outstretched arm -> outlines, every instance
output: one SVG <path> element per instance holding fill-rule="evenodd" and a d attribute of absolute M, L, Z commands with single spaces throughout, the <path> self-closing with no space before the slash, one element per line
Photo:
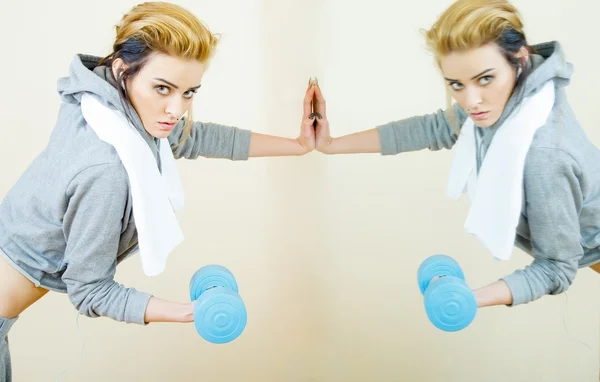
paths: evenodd
<path fill-rule="evenodd" d="M 383 155 L 394 155 L 404 152 L 424 149 L 439 150 L 443 148 L 450 149 L 457 140 L 457 135 L 447 116 L 445 111 L 440 110 L 431 114 L 416 116 L 392 122 L 366 130 L 334 138 L 331 135 L 326 110 L 326 103 L 320 88 L 315 89 L 316 110 L 323 118 L 317 119 L 316 138 L 316 149 L 322 153 L 329 154 L 379 153 Z M 460 107 L 455 105 L 454 110 L 456 126 L 460 127 L 467 117 Z"/>
<path fill-rule="evenodd" d="M 210 158 L 221 158 L 233 160 L 246 160 L 252 157 L 300 156 L 312 151 L 315 147 L 314 119 L 311 115 L 311 103 L 314 93 L 314 88 L 310 85 L 306 91 L 303 106 L 303 115 L 299 135 L 296 139 L 259 133 L 231 126 L 227 126 L 214 123 L 194 122 L 186 139 L 185 135 L 184 120 L 180 121 L 168 138 L 171 148 L 176 159 L 182 158 L 195 159 L 200 156 Z"/>

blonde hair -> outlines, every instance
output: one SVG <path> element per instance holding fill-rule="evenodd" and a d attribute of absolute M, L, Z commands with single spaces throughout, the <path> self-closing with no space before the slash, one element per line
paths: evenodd
<path fill-rule="evenodd" d="M 509 62 L 516 67 L 520 67 L 520 61 L 513 55 L 523 47 L 530 49 L 525 36 L 523 22 L 520 14 L 516 7 L 506 0 L 458 0 L 442 13 L 429 31 L 424 31 L 428 49 L 434 54 L 438 67 L 440 67 L 441 58 L 455 51 L 462 51 L 481 47 L 490 43 L 497 43 Z M 456 128 L 450 93 L 447 88 L 446 94 L 447 104 L 447 112 L 450 122 Z M 517 86 L 524 82 L 528 73 L 523 73 Z"/>
<path fill-rule="evenodd" d="M 99 64 L 110 65 L 116 58 L 121 58 L 129 67 L 123 74 L 122 80 L 133 77 L 143 66 L 151 53 L 161 53 L 180 58 L 197 60 L 203 63 L 207 63 L 215 53 L 218 42 L 218 36 L 213 34 L 205 25 L 190 12 L 181 6 L 165 2 L 145 2 L 134 7 L 122 17 L 121 21 L 116 27 L 116 36 L 113 46 L 113 52 L 102 60 Z M 180 144 L 189 136 L 192 126 L 192 108 L 187 111 L 188 117 L 185 122 Z M 126 89 L 121 88 L 120 81 L 117 81 L 122 96 L 128 100 Z"/>

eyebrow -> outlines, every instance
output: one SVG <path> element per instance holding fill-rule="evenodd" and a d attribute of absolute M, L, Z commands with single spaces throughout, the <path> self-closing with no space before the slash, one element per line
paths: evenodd
<path fill-rule="evenodd" d="M 171 86 L 176 89 L 178 89 L 180 88 L 176 85 L 164 79 L 160 78 L 154 78 L 154 79 L 165 83 Z M 201 83 L 200 85 L 193 87 L 189 88 L 189 90 L 195 90 L 201 87 Z"/>
<path fill-rule="evenodd" d="M 487 69 L 480 73 L 472 77 L 471 79 L 474 79 L 483 75 L 495 69 L 496 68 L 489 68 L 491 69 Z M 452 82 L 460 82 L 457 80 L 444 77 L 447 81 Z"/>

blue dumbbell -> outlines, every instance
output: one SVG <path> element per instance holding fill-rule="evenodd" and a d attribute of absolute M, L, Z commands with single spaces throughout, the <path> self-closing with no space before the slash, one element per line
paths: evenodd
<path fill-rule="evenodd" d="M 434 326 L 444 331 L 452 332 L 461 330 L 468 326 L 475 318 L 477 310 L 477 303 L 473 293 L 466 283 L 464 275 L 458 263 L 450 257 L 445 255 L 434 255 L 423 261 L 418 270 L 418 284 L 421 292 L 424 296 L 425 309 L 428 317 Z"/>
<path fill-rule="evenodd" d="M 196 330 L 204 339 L 213 343 L 222 344 L 235 340 L 243 331 L 247 322 L 247 314 L 245 306 L 238 292 L 238 288 L 234 275 L 227 269 L 219 265 L 207 265 L 196 271 L 190 282 L 190 297 L 192 301 L 196 301 L 194 308 L 194 322 Z"/>

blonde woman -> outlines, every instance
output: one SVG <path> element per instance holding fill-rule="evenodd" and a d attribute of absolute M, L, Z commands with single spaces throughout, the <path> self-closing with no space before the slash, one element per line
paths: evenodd
<path fill-rule="evenodd" d="M 449 102 L 447 110 L 394 121 L 368 130 L 333 138 L 330 133 L 324 99 L 320 89 L 316 90 L 317 110 L 324 118 L 317 121 L 317 150 L 327 154 L 376 153 L 391 155 L 423 149 L 436 150 L 455 148 L 456 152 L 448 183 L 448 195 L 456 198 L 466 189 L 472 201 L 466 225 L 498 259 L 507 259 L 515 245 L 533 256 L 532 264 L 474 291 L 477 307 L 500 305 L 515 306 L 533 301 L 545 295 L 565 292 L 573 282 L 579 269 L 589 267 L 600 273 L 600 152 L 589 140 L 570 107 L 565 90 L 570 81 L 573 69 L 557 41 L 530 46 L 527 41 L 519 11 L 506 0 L 458 0 L 449 7 L 426 34 L 428 46 L 434 54 L 447 87 Z M 451 107 L 450 97 L 457 101 Z"/>
<path fill-rule="evenodd" d="M 149 2 L 135 7 L 124 16 L 117 27 L 113 53 L 104 58 L 80 54 L 73 58 L 68 76 L 59 80 L 58 91 L 62 99 L 57 122 L 47 147 L 33 162 L 5 197 L 0 208 L 0 380 L 10 382 L 12 377 L 7 333 L 20 314 L 50 290 L 65 293 L 79 312 L 90 317 L 104 316 L 115 320 L 143 325 L 152 322 L 193 322 L 193 304 L 166 301 L 117 283 L 113 278 L 117 264 L 138 249 L 138 227 L 143 223 L 147 226 L 148 242 L 152 243 L 151 233 L 164 236 L 160 240 L 167 240 L 167 220 L 142 222 L 134 220 L 135 204 L 159 199 L 142 199 L 154 192 L 157 185 L 142 182 L 144 176 L 157 175 L 156 167 L 166 173 L 164 159 L 208 157 L 240 161 L 253 157 L 302 155 L 314 149 L 315 143 L 311 102 L 314 90 L 310 85 L 305 94 L 304 115 L 299 136 L 295 139 L 260 134 L 233 127 L 193 121 L 191 106 L 218 40 L 195 16 L 181 7 L 167 3 Z M 139 149 L 121 156 L 116 147 L 135 147 Z M 147 268 L 156 273 L 162 265 L 150 261 Z M 128 172 L 132 169 L 140 172 L 130 179 Z M 113 137 L 115 122 L 121 130 Z M 138 196 L 133 186 L 137 181 L 140 185 Z M 119 142 L 119 134 L 130 138 Z M 82 109 L 82 102 L 87 102 L 88 110 Z M 147 158 L 146 163 L 139 163 L 139 158 Z M 169 218 L 168 207 L 162 216 Z M 143 216 L 154 213 L 150 208 Z M 172 153 L 165 156 L 165 147 Z"/>

